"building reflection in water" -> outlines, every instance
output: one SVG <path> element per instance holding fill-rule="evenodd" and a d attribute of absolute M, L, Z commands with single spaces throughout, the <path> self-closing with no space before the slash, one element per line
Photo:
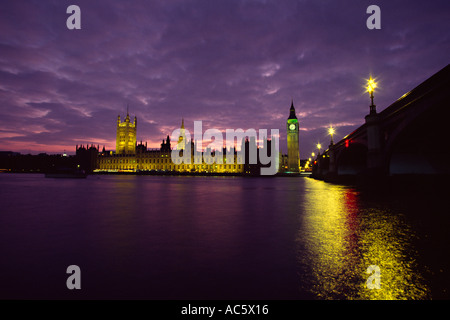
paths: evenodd
<path fill-rule="evenodd" d="M 430 291 L 422 275 L 424 271 L 416 263 L 417 253 L 412 245 L 415 235 L 399 213 L 393 214 L 388 208 L 363 201 L 355 189 L 331 184 L 306 178 L 306 193 L 299 218 L 301 223 L 297 239 L 299 266 L 299 274 L 302 291 L 311 293 L 316 299 L 430 299 Z M 381 273 L 381 289 L 368 289 L 366 283 L 371 274 L 367 274 L 366 270 L 371 265 L 379 266 Z"/>

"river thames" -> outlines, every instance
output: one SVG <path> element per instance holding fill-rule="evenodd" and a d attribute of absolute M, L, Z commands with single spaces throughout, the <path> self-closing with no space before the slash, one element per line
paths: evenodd
<path fill-rule="evenodd" d="M 413 190 L 396 190 L 362 191 L 354 187 L 337 185 L 305 177 L 293 178 L 275 178 L 106 175 L 92 175 L 85 179 L 49 179 L 40 174 L 0 174 L 0 284 L 0 299 L 271 299 L 275 300 L 316 299 L 449 299 L 449 239 L 448 192 L 439 192 L 428 186 Z M 75 264 L 81 269 L 81 290 L 68 290 L 66 268 Z M 369 266 L 378 266 L 380 273 L 379 289 L 368 289 L 367 282 L 371 274 L 366 272 Z"/>

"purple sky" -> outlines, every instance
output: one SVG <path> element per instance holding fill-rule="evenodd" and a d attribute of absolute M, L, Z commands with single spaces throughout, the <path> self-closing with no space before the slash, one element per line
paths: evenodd
<path fill-rule="evenodd" d="M 369 110 L 370 96 L 364 92 L 365 79 L 372 75 L 379 81 L 379 88 L 375 95 L 376 110 L 381 111 L 405 93 L 450 63 L 450 0 L 418 1 L 362 1 L 316 1 L 213 0 L 109 1 L 2 1 L 0 12 L 0 149 L 22 152 L 74 153 L 76 144 L 94 143 L 114 150 L 117 115 L 125 116 L 128 103 L 131 117 L 138 116 L 138 140 L 148 141 L 149 146 L 158 147 L 162 139 L 179 126 L 184 116 L 186 129 L 193 129 L 193 120 L 203 120 L 203 128 L 232 129 L 280 129 L 281 149 L 286 152 L 286 122 L 292 98 L 300 121 L 300 158 L 308 158 L 318 141 L 328 146 L 327 127 L 331 124 L 337 128 L 335 142 L 360 125 Z M 81 30 L 67 30 L 66 25 L 66 9 L 71 3 L 81 7 Z M 371 3 L 381 7 L 381 30 L 368 30 L 366 9 Z"/>

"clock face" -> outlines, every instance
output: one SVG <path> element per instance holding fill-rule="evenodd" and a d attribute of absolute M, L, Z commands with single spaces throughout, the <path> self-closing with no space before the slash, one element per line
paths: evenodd
<path fill-rule="evenodd" d="M 290 124 L 289 129 L 291 130 L 295 130 L 295 124 Z"/>

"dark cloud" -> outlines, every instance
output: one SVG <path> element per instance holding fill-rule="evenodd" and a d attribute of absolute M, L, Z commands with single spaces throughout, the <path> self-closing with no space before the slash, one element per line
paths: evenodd
<path fill-rule="evenodd" d="M 114 148 L 116 115 L 124 116 L 129 104 L 131 116 L 138 116 L 138 137 L 155 147 L 180 124 L 183 116 L 187 128 L 193 130 L 193 120 L 204 120 L 204 128 L 233 129 L 263 128 L 280 130 L 282 147 L 285 152 L 285 124 L 292 98 L 301 124 L 300 148 L 302 158 L 308 157 L 318 141 L 327 146 L 326 126 L 332 124 L 338 128 L 335 140 L 347 134 L 361 124 L 368 111 L 369 97 L 364 92 L 364 80 L 371 74 L 380 81 L 375 100 L 380 111 L 403 94 L 448 64 L 450 18 L 448 1 L 376 1 L 382 12 L 382 30 L 366 29 L 366 9 L 372 2 L 355 0 L 325 1 L 280 1 L 236 0 L 200 1 L 192 0 L 131 1 L 77 1 L 82 13 L 82 30 L 67 30 L 66 25 L 68 1 L 9 1 L 0 7 L 0 150 L 57 152 L 74 149 L 75 144 L 92 143 Z"/>

